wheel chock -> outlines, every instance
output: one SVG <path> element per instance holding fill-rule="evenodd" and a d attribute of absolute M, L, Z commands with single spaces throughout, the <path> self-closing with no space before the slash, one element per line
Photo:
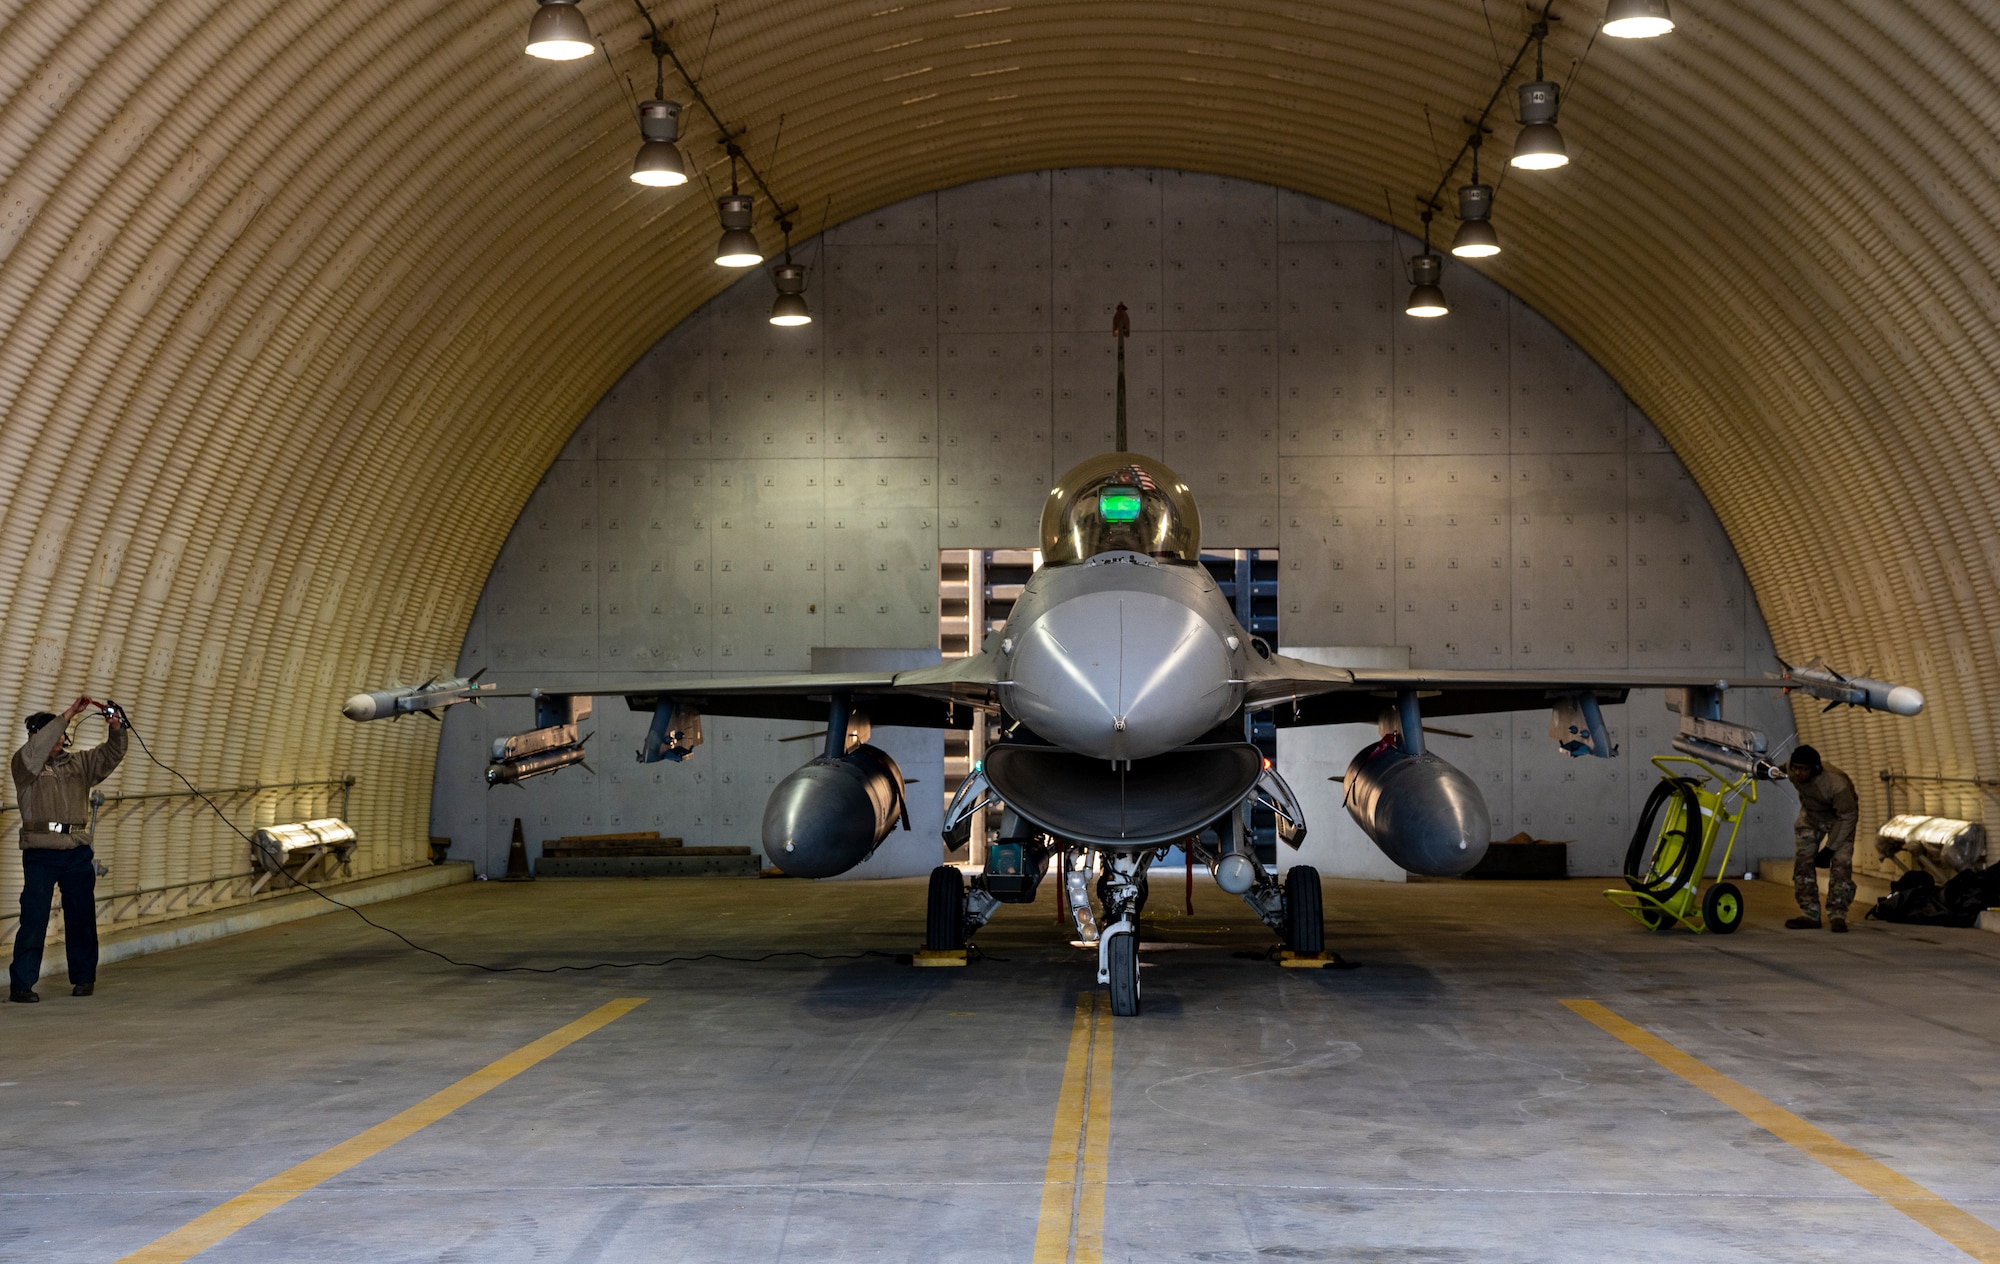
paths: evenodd
<path fill-rule="evenodd" d="M 910 964 L 917 967 L 965 967 L 968 963 L 968 952 L 964 949 L 935 950 L 924 948 L 918 950 L 911 955 Z"/>
<path fill-rule="evenodd" d="M 1321 969 L 1344 964 L 1338 954 L 1328 952 L 1302 953 L 1281 949 L 1276 953 L 1276 961 L 1281 968 L 1304 969 Z"/>

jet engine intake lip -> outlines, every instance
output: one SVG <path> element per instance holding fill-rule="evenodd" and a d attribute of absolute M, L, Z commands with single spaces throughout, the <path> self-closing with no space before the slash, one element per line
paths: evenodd
<path fill-rule="evenodd" d="M 1169 844 L 1202 830 L 1242 802 L 1255 786 L 1262 768 L 1262 752 L 1248 742 L 1191 745 L 1132 762 L 1122 773 L 1105 760 L 1053 747 L 1004 742 L 988 748 L 983 768 L 996 794 L 1025 819 L 1057 837 L 1087 845 L 1128 848 Z"/>

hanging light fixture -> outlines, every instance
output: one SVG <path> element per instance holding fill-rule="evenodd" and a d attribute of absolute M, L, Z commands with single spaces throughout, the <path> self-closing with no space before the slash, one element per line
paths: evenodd
<path fill-rule="evenodd" d="M 539 7 L 531 23 L 525 51 L 528 55 L 547 60 L 566 61 L 586 57 L 596 50 L 588 24 L 577 5 L 577 0 L 539 0 Z"/>
<path fill-rule="evenodd" d="M 786 261 L 773 267 L 772 273 L 778 292 L 769 321 L 775 326 L 792 327 L 810 324 L 813 320 L 804 292 L 807 281 L 806 267 L 791 262 L 788 255 Z"/>
<path fill-rule="evenodd" d="M 664 99 L 664 65 L 658 68 L 656 83 L 656 98 L 642 103 L 637 108 L 643 144 L 635 159 L 630 178 L 636 183 L 652 187 L 671 187 L 685 184 L 688 178 L 677 145 L 680 104 Z"/>
<path fill-rule="evenodd" d="M 1473 158 L 1471 183 L 1460 187 L 1458 194 L 1458 212 L 1459 224 L 1450 251 L 1458 258 L 1488 258 L 1501 253 L 1501 245 L 1490 219 L 1494 193 L 1493 187 L 1481 182 L 1479 172 L 1479 151 L 1482 141 L 1481 133 L 1475 132 L 1469 141 Z"/>
<path fill-rule="evenodd" d="M 1409 280 L 1414 285 L 1405 309 L 1409 316 L 1427 319 L 1441 317 L 1448 314 L 1449 306 L 1440 285 L 1443 259 L 1431 249 L 1429 231 L 1434 212 L 1427 207 L 1421 215 L 1424 226 L 1424 249 L 1422 253 L 1411 258 L 1408 263 Z"/>
<path fill-rule="evenodd" d="M 807 268 L 792 261 L 789 236 L 793 225 L 787 216 L 780 215 L 779 223 L 784 241 L 784 260 L 772 268 L 772 276 L 778 293 L 769 319 L 771 324 L 783 327 L 793 327 L 811 324 L 812 318 L 804 293 L 807 281 Z"/>
<path fill-rule="evenodd" d="M 1536 43 L 1536 79 L 1519 86 L 1519 120 L 1523 128 L 1517 138 L 1511 166 L 1528 170 L 1546 170 L 1562 167 L 1570 161 L 1556 124 L 1560 106 L 1560 86 L 1544 77 L 1542 41 L 1537 30 Z"/>
<path fill-rule="evenodd" d="M 1517 138 L 1511 165 L 1528 170 L 1547 170 L 1562 167 L 1569 162 L 1564 143 L 1556 124 L 1559 107 L 1559 85 L 1551 81 L 1538 80 L 1520 85 L 1520 119 L 1523 127 Z"/>
<path fill-rule="evenodd" d="M 717 200 L 718 213 L 724 230 L 718 246 L 715 262 L 721 266 L 735 268 L 751 267 L 762 262 L 764 257 L 751 228 L 754 217 L 754 198 L 734 192 Z"/>
<path fill-rule="evenodd" d="M 1672 32 L 1677 27 L 1669 11 L 1668 0 L 1610 0 L 1601 29 L 1605 35 L 1625 39 L 1652 38 Z"/>

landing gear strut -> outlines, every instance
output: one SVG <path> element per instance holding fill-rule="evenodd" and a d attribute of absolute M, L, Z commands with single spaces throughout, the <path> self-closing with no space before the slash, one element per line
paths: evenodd
<path fill-rule="evenodd" d="M 1109 985 L 1113 1016 L 1136 1016 L 1140 1011 L 1140 987 L 1137 948 L 1139 914 L 1145 895 L 1145 873 L 1152 857 L 1150 853 L 1112 853 L 1105 855 L 1098 888 L 1107 924 L 1100 933 L 1098 983 Z"/>

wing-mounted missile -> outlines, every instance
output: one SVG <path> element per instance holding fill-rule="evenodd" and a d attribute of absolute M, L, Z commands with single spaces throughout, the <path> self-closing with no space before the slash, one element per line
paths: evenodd
<path fill-rule="evenodd" d="M 591 735 L 578 736 L 578 724 L 592 715 L 592 701 L 587 695 L 546 695 L 537 691 L 535 698 L 537 728 L 528 732 L 495 740 L 486 777 L 489 787 L 521 783 L 579 763 L 589 770 L 584 749 Z"/>
<path fill-rule="evenodd" d="M 1845 676 L 1827 666 L 1822 659 L 1816 657 L 1807 665 L 1796 667 L 1780 662 L 1784 670 L 1773 678 L 1785 681 L 1788 691 L 1796 690 L 1827 702 L 1829 711 L 1836 706 L 1847 705 L 1904 716 L 1918 715 L 1925 706 L 1924 695 L 1915 688 L 1859 676 Z"/>
<path fill-rule="evenodd" d="M 479 703 L 479 694 L 495 689 L 495 685 L 477 683 L 487 670 L 483 668 L 468 678 L 432 679 L 416 687 L 398 687 L 354 695 L 343 705 L 343 714 L 352 721 L 361 722 L 382 719 L 398 719 L 405 715 L 422 713 L 437 721 L 439 711 L 464 702 Z"/>
<path fill-rule="evenodd" d="M 1768 758 L 1768 736 L 1762 731 L 1751 727 L 1684 712 L 1681 718 L 1679 731 L 1672 743 L 1674 751 L 1705 761 L 1713 766 L 1741 773 L 1751 773 L 1757 780 L 1785 780 L 1785 770 Z"/>

